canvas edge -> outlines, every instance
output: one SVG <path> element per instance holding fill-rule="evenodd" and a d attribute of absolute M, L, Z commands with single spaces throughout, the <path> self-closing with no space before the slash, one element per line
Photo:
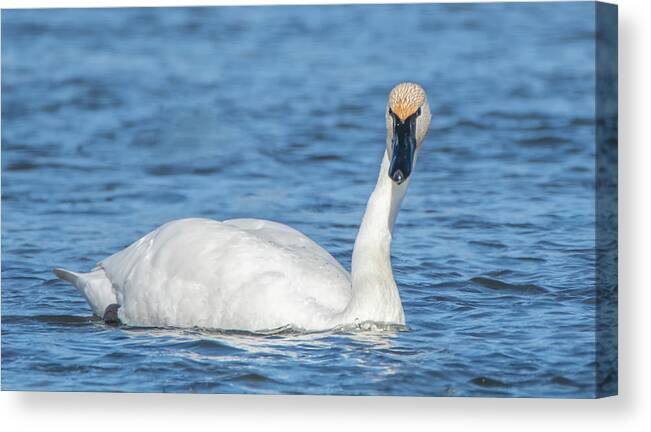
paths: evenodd
<path fill-rule="evenodd" d="M 617 395 L 618 391 L 618 188 L 618 6 L 610 3 L 595 2 L 595 247 L 596 251 L 595 282 L 596 296 L 595 349 L 595 397 L 600 398 Z"/>

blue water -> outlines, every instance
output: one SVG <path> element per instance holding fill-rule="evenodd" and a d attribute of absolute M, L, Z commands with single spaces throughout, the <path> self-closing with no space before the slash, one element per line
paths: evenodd
<path fill-rule="evenodd" d="M 4 10 L 2 14 L 2 390 L 348 394 L 389 395 L 590 397 L 595 394 L 594 191 L 594 6 L 590 4 L 496 4 L 75 10 Z M 98 321 L 74 287 L 53 278 L 54 265 L 83 271 L 170 219 L 192 216 L 216 218 L 261 217 L 289 224 L 316 240 L 349 268 L 353 241 L 384 150 L 386 95 L 393 85 L 406 79 L 421 83 L 429 93 L 434 119 L 394 232 L 393 263 L 409 330 L 262 335 L 195 330 L 115 328 Z"/>

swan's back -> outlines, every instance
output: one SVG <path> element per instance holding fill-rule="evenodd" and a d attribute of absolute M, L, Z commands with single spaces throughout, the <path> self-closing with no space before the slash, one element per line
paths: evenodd
<path fill-rule="evenodd" d="M 287 226 L 275 222 L 252 219 L 238 219 L 222 222 L 206 219 L 182 219 L 165 224 L 125 249 L 100 262 L 99 266 L 111 283 L 120 307 L 119 316 L 123 322 L 131 325 L 200 327 L 230 329 L 272 329 L 290 322 L 305 328 L 319 327 L 335 313 L 344 309 L 351 298 L 350 277 L 344 268 L 326 251 L 301 233 Z"/>

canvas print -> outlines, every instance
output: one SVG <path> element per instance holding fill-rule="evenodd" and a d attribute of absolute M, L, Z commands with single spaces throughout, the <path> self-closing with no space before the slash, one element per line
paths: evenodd
<path fill-rule="evenodd" d="M 2 10 L 2 390 L 67 391 L 595 398 L 617 394 L 617 6 L 594 2 L 67 9 Z"/>

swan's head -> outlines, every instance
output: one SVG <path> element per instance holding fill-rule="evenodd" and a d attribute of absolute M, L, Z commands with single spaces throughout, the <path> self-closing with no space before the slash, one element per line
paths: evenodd
<path fill-rule="evenodd" d="M 386 113 L 387 131 L 387 152 L 390 162 L 388 174 L 391 179 L 399 185 L 409 178 L 418 152 L 427 132 L 431 119 L 431 115 L 425 92 L 422 87 L 414 83 L 401 83 L 392 89 L 389 95 L 388 105 Z"/>

